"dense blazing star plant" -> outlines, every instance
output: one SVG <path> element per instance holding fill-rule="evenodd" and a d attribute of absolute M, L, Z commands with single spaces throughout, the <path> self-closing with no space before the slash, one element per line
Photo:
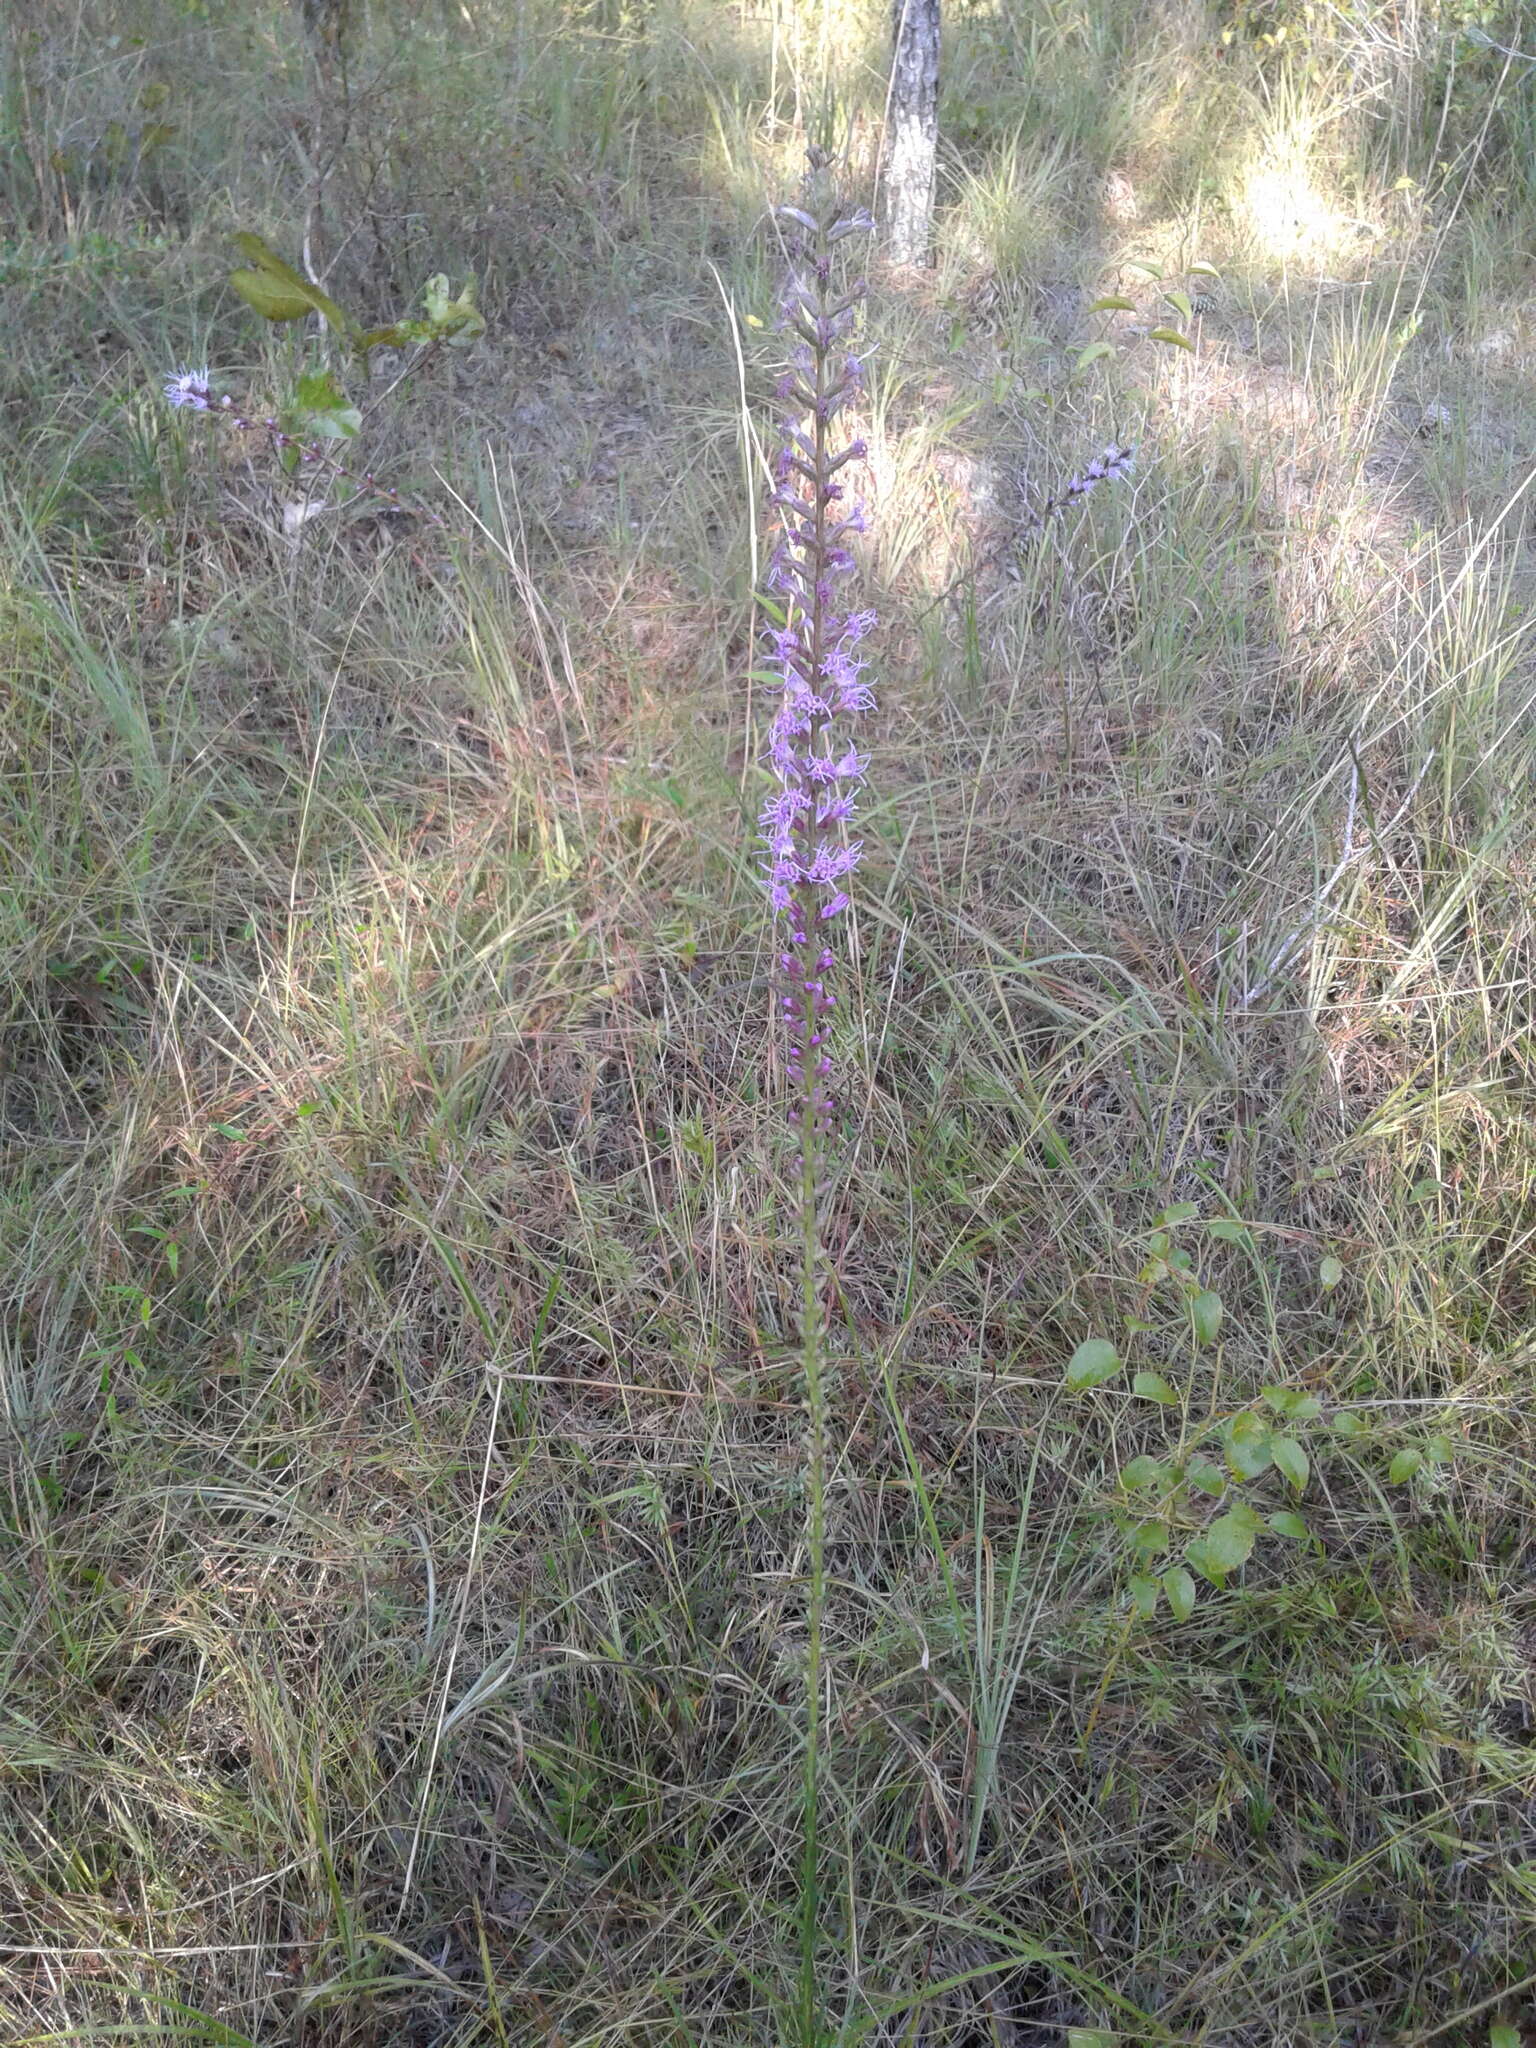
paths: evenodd
<path fill-rule="evenodd" d="M 851 470 L 866 455 L 865 442 L 845 431 L 844 416 L 863 392 L 863 361 L 848 347 L 864 293 L 863 283 L 841 284 L 844 247 L 873 226 L 864 210 L 842 211 L 824 163 L 814 155 L 802 204 L 779 209 L 791 236 L 791 261 L 781 300 L 782 327 L 794 338 L 790 364 L 778 387 L 784 424 L 773 471 L 772 503 L 780 534 L 767 571 L 768 656 L 779 694 L 765 757 L 773 786 L 761 813 L 768 899 L 775 926 L 799 1209 L 802 1265 L 801 1354 L 808 1421 L 807 1502 L 808 1593 L 800 2033 L 807 2044 L 817 2039 L 815 1961 L 819 1896 L 817 1828 L 821 1750 L 828 1440 L 822 1250 L 827 1151 L 835 1110 L 830 1033 L 838 958 L 835 933 L 850 901 L 846 884 L 860 861 L 861 843 L 851 829 L 866 764 L 850 726 L 874 706 L 863 647 L 876 620 L 843 595 L 856 569 L 849 542 L 866 528 L 863 511 L 849 495 Z"/>

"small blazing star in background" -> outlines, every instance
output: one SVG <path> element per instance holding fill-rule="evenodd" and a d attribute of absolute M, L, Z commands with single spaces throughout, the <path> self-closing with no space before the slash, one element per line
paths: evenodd
<path fill-rule="evenodd" d="M 172 409 L 214 414 L 242 434 L 260 434 L 277 454 L 287 456 L 290 467 L 324 467 L 326 475 L 342 478 L 360 492 L 371 494 L 404 511 L 398 490 L 382 483 L 370 472 L 355 472 L 337 459 L 335 452 L 338 433 L 354 434 L 361 418 L 325 372 L 300 380 L 301 397 L 309 384 L 322 404 L 310 408 L 309 419 L 318 419 L 324 430 L 316 439 L 287 431 L 276 417 L 247 415 L 228 394 L 214 398 L 208 367 L 179 366 L 163 378 L 163 397 Z M 433 511 L 419 505 L 408 509 L 437 528 L 445 524 Z"/>

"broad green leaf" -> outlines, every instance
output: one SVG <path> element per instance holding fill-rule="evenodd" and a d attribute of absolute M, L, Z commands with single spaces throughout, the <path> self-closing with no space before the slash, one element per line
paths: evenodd
<path fill-rule="evenodd" d="M 1166 299 L 1186 322 L 1193 318 L 1193 305 L 1188 295 L 1181 290 L 1171 289 L 1164 294 Z"/>
<path fill-rule="evenodd" d="M 1250 1509 L 1246 1515 L 1238 1508 L 1217 1517 L 1202 1534 L 1206 1556 L 1222 1571 L 1235 1570 L 1245 1563 L 1252 1552 L 1257 1532 L 1254 1524 L 1257 1520 Z"/>
<path fill-rule="evenodd" d="M 1504 2022 L 1495 2022 L 1490 2026 L 1488 2039 L 1490 2048 L 1523 2048 L 1523 2038 L 1521 2030 L 1517 2026 Z"/>
<path fill-rule="evenodd" d="M 1321 1411 L 1321 1402 L 1318 1396 L 1305 1390 L 1275 1386 L 1267 1386 L 1261 1389 L 1261 1397 L 1275 1413 L 1289 1420 L 1306 1421 L 1315 1419 Z"/>
<path fill-rule="evenodd" d="M 390 325 L 369 330 L 357 336 L 354 345 L 358 352 L 364 354 L 376 348 L 385 347 L 400 348 L 409 338 L 399 322 Z"/>
<path fill-rule="evenodd" d="M 1341 1261 L 1335 1256 L 1329 1255 L 1320 1262 L 1318 1273 L 1319 1282 L 1324 1291 L 1330 1291 L 1339 1285 L 1343 1278 L 1345 1269 Z"/>
<path fill-rule="evenodd" d="M 1416 1448 L 1405 1448 L 1396 1453 L 1391 1462 L 1388 1474 L 1389 1484 L 1406 1484 L 1420 1469 L 1423 1461 L 1421 1452 Z"/>
<path fill-rule="evenodd" d="M 1303 1491 L 1307 1483 L 1310 1468 L 1307 1453 L 1299 1441 L 1292 1436 L 1277 1436 L 1271 1440 L 1271 1454 L 1274 1465 L 1298 1492 Z"/>
<path fill-rule="evenodd" d="M 1187 1565 L 1218 1588 L 1225 1584 L 1226 1571 L 1210 1548 L 1202 1535 L 1193 1539 L 1186 1545 L 1185 1556 Z"/>
<path fill-rule="evenodd" d="M 1155 1613 L 1161 1590 L 1157 1579 L 1137 1573 L 1129 1580 L 1129 1588 L 1134 1609 L 1142 1619 L 1151 1619 Z"/>
<path fill-rule="evenodd" d="M 1160 281 L 1164 275 L 1161 267 L 1153 261 L 1144 259 L 1132 259 L 1122 264 L 1121 268 L 1144 276 L 1154 281 Z"/>
<path fill-rule="evenodd" d="M 1268 1426 L 1262 1417 L 1252 1413 L 1245 1413 L 1235 1418 L 1227 1427 L 1224 1438 L 1224 1447 L 1229 1467 L 1237 1477 L 1246 1479 L 1256 1477 L 1266 1469 L 1271 1461 L 1271 1438 Z"/>
<path fill-rule="evenodd" d="M 1268 1527 L 1276 1534 L 1294 1540 L 1307 1540 L 1311 1533 L 1304 1519 L 1293 1511 L 1283 1510 L 1271 1513 L 1266 1519 Z"/>
<path fill-rule="evenodd" d="M 1424 1454 L 1428 1462 L 1438 1466 L 1450 1463 L 1454 1457 L 1454 1445 L 1446 1435 L 1435 1435 L 1430 1438 L 1424 1447 Z"/>
<path fill-rule="evenodd" d="M 1120 2037 L 1112 2032 L 1089 2027 L 1070 2027 L 1067 2032 L 1067 2048 L 1116 2048 Z"/>
<path fill-rule="evenodd" d="M 1114 354 L 1113 345 L 1106 341 L 1096 341 L 1086 346 L 1078 355 L 1074 368 L 1074 374 L 1082 370 L 1101 358 Z"/>
<path fill-rule="evenodd" d="M 258 271 L 238 268 L 230 274 L 229 283 L 252 309 L 271 322 L 283 322 L 303 317 L 314 309 L 307 294 L 296 290 Z"/>
<path fill-rule="evenodd" d="M 1186 1477 L 1189 1482 L 1211 1496 L 1218 1497 L 1226 1491 L 1227 1477 L 1221 1468 L 1212 1462 L 1203 1458 L 1196 1457 L 1189 1460 L 1186 1469 Z"/>
<path fill-rule="evenodd" d="M 1095 1387 L 1116 1376 L 1120 1370 L 1120 1360 L 1114 1346 L 1102 1339 L 1088 1339 L 1078 1346 L 1066 1368 L 1066 1382 L 1069 1388 L 1077 1389 Z"/>
<path fill-rule="evenodd" d="M 1171 327 L 1161 326 L 1150 330 L 1147 338 L 1166 344 L 1175 346 L 1194 353 L 1194 344 L 1188 336 Z"/>
<path fill-rule="evenodd" d="M 1330 1424 L 1332 1431 L 1342 1438 L 1356 1440 L 1367 1437 L 1371 1432 L 1371 1425 L 1365 1417 L 1351 1411 L 1344 1411 L 1334 1416 Z"/>
<path fill-rule="evenodd" d="M 300 434 L 311 438 L 348 439 L 356 435 L 361 426 L 361 413 L 346 397 L 327 371 L 307 373 L 298 380 L 294 404 L 288 413 L 294 427 Z"/>
<path fill-rule="evenodd" d="M 1167 1381 L 1159 1373 L 1142 1370 L 1133 1376 L 1132 1390 L 1135 1395 L 1168 1406 L 1177 1406 L 1179 1398 Z"/>
<path fill-rule="evenodd" d="M 1206 1226 L 1208 1233 L 1219 1240 L 1236 1245 L 1247 1245 L 1251 1243 L 1251 1233 L 1246 1225 L 1234 1218 L 1222 1216 L 1210 1219 Z"/>
<path fill-rule="evenodd" d="M 1187 1620 L 1192 1612 L 1196 1601 L 1197 1591 L 1195 1581 L 1183 1567 L 1173 1567 L 1162 1575 L 1162 1586 L 1171 1611 L 1176 1621 L 1182 1622 Z"/>
<path fill-rule="evenodd" d="M 1147 1455 L 1140 1455 L 1128 1462 L 1118 1475 L 1121 1486 L 1131 1489 L 1154 1485 L 1164 1485 L 1172 1478 L 1168 1465 Z"/>
<path fill-rule="evenodd" d="M 1135 302 L 1127 297 L 1116 295 L 1106 295 L 1096 300 L 1086 309 L 1088 314 L 1110 311 L 1135 311 Z"/>
<path fill-rule="evenodd" d="M 1223 1304 L 1219 1294 L 1209 1289 L 1195 1295 L 1190 1302 L 1190 1311 L 1197 1339 L 1203 1344 L 1214 1343 L 1219 1333 L 1223 1316 Z"/>
<path fill-rule="evenodd" d="M 1205 261 L 1196 261 L 1189 265 L 1188 274 L 1195 276 L 1202 276 L 1214 279 L 1219 279 L 1220 273 L 1216 267 Z"/>
<path fill-rule="evenodd" d="M 352 323 L 336 302 L 277 255 L 259 235 L 241 231 L 232 238 L 249 266 L 231 273 L 230 284 L 261 316 L 276 322 L 295 319 L 309 312 L 318 312 L 339 335 L 351 332 Z"/>

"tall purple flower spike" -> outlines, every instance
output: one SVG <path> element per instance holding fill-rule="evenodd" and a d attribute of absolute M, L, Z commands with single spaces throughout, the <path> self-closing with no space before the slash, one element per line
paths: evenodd
<path fill-rule="evenodd" d="M 782 691 L 768 737 L 766 761 L 777 786 L 762 808 L 760 824 L 769 859 L 764 883 L 785 937 L 778 963 L 785 982 L 781 1002 L 790 1038 L 788 1062 L 807 1161 L 832 1120 L 826 1025 L 835 1002 L 825 980 L 836 961 L 824 928 L 850 903 L 845 884 L 860 861 L 862 842 L 848 833 L 867 760 L 849 736 L 846 724 L 874 707 L 861 648 L 876 621 L 870 610 L 843 610 L 837 593 L 856 568 L 848 541 L 866 530 L 864 512 L 847 494 L 848 468 L 866 455 L 865 443 L 839 432 L 838 418 L 863 391 L 864 364 L 845 348 L 865 290 L 861 283 L 842 291 L 834 282 L 837 244 L 874 226 L 863 208 L 842 213 L 830 193 L 821 206 L 779 208 L 796 235 L 781 300 L 782 326 L 796 338 L 791 362 L 777 389 L 784 413 L 771 502 L 779 517 L 780 535 L 768 567 L 766 586 L 783 607 L 784 623 L 767 631 L 768 657 Z"/>

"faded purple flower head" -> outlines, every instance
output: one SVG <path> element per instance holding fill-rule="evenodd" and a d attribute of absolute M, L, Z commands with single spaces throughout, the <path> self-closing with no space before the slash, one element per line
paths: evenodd
<path fill-rule="evenodd" d="M 1039 526 L 1070 503 L 1088 494 L 1100 483 L 1120 481 L 1130 474 L 1136 452 L 1134 446 L 1112 442 L 1077 475 L 1073 476 L 1057 493 L 1047 498 L 1029 524 Z"/>
<path fill-rule="evenodd" d="M 206 411 L 212 408 L 213 402 L 209 384 L 209 371 L 207 367 L 196 368 L 181 366 L 166 377 L 164 385 L 164 397 L 173 408 Z"/>

